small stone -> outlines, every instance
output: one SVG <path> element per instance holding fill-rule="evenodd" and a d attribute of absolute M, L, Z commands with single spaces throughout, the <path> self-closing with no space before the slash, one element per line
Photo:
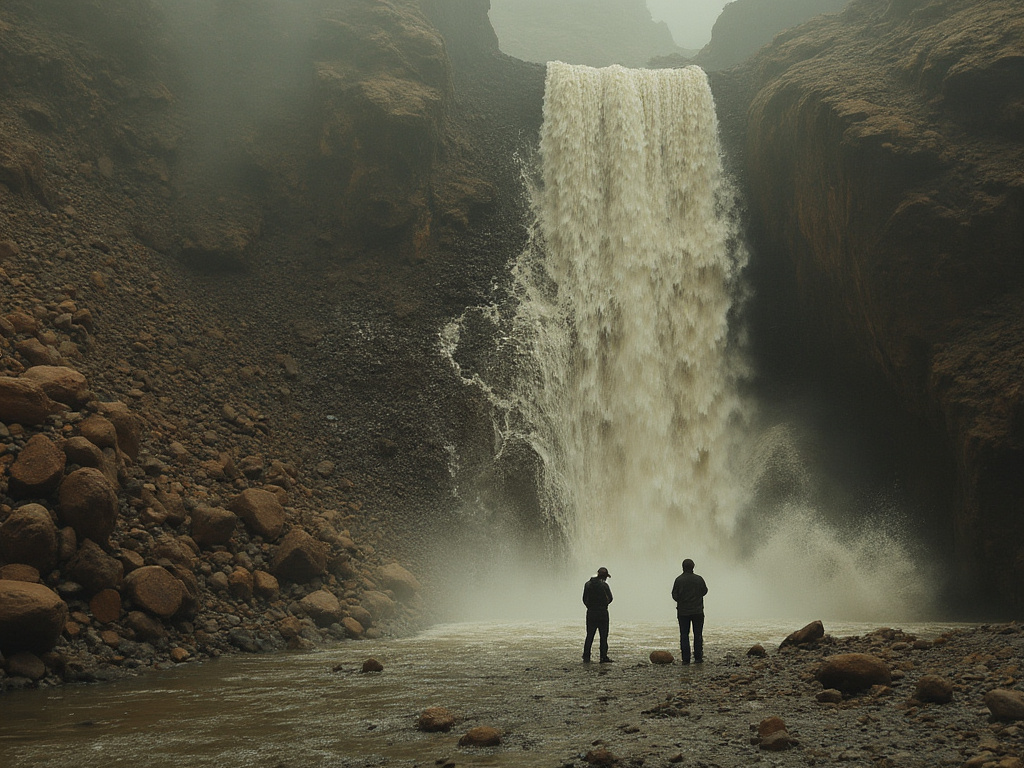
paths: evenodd
<path fill-rule="evenodd" d="M 652 664 L 661 665 L 674 664 L 674 656 L 668 651 L 657 650 L 650 653 L 649 658 Z"/>
<path fill-rule="evenodd" d="M 922 703 L 934 703 L 943 704 L 950 703 L 953 698 L 953 685 L 948 679 L 935 675 L 924 675 L 919 680 L 913 698 Z"/>
<path fill-rule="evenodd" d="M 751 657 L 762 658 L 766 657 L 767 653 L 764 647 L 760 644 L 755 644 L 748 650 L 746 655 Z"/>

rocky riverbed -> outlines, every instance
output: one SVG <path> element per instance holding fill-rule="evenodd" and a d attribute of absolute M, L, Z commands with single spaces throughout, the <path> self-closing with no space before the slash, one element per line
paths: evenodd
<path fill-rule="evenodd" d="M 672 651 L 674 636 L 672 626 L 613 624 L 611 665 L 578 661 L 579 626 L 535 623 L 446 625 L 403 639 L 348 641 L 309 653 L 236 656 L 225 660 L 183 664 L 167 672 L 112 683 L 8 693 L 0 745 L 16 767 L 41 764 L 87 768 L 143 758 L 155 768 L 187 764 L 201 767 L 244 758 L 248 764 L 310 768 L 314 766 L 525 766 L 579 768 L 595 765 L 731 768 L 760 764 L 773 766 L 838 765 L 919 768 L 938 766 L 1020 767 L 1024 740 L 1020 663 L 1024 629 L 1017 624 L 922 626 L 912 632 L 880 627 L 855 636 L 823 634 L 821 624 L 808 625 L 801 640 L 781 646 L 775 628 L 709 626 L 705 664 L 653 663 L 651 653 Z"/>

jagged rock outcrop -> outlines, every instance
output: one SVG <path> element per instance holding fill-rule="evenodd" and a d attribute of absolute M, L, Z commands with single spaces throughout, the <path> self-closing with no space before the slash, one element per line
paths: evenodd
<path fill-rule="evenodd" d="M 711 41 L 693 58 L 693 62 L 707 71 L 723 69 L 740 64 L 770 42 L 780 32 L 795 27 L 820 14 L 833 14 L 842 10 L 850 0 L 734 0 L 724 6 L 713 27 Z"/>
<path fill-rule="evenodd" d="M 617 64 L 633 67 L 645 66 L 651 58 L 680 53 L 666 24 L 654 21 L 644 0 L 563 0 L 557 3 L 546 0 L 492 0 L 490 18 L 504 52 L 523 60 L 543 63 L 554 60 L 600 67 Z"/>
<path fill-rule="evenodd" d="M 786 343 L 803 349 L 805 365 L 823 364 L 840 379 L 858 382 L 862 392 L 885 392 L 922 432 L 911 452 L 938 456 L 922 479 L 950 504 L 933 515 L 951 515 L 957 577 L 974 593 L 1024 603 L 1024 391 L 1020 385 L 1024 355 L 1024 9 L 1016 0 L 967 0 L 854 0 L 841 15 L 819 17 L 778 37 L 737 75 L 755 91 L 747 115 L 746 167 L 751 208 L 761 235 L 762 272 L 791 275 L 791 294 L 780 302 L 773 323 L 793 312 Z"/>

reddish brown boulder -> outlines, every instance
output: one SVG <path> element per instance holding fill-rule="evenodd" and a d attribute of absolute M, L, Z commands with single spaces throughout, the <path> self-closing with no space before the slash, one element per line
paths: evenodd
<path fill-rule="evenodd" d="M 228 508 L 240 517 L 252 534 L 260 536 L 267 541 L 276 541 L 283 531 L 285 520 L 285 512 L 274 493 L 260 489 L 246 489 L 228 504 Z"/>
<path fill-rule="evenodd" d="M 15 348 L 18 354 L 32 366 L 60 366 L 64 362 L 59 352 L 51 346 L 43 343 L 37 338 L 33 337 L 15 343 Z"/>
<path fill-rule="evenodd" d="M 326 589 L 321 589 L 308 594 L 298 602 L 308 616 L 318 625 L 326 627 L 341 621 L 342 617 L 342 610 L 341 605 L 336 596 Z"/>
<path fill-rule="evenodd" d="M 396 562 L 386 565 L 379 570 L 378 576 L 380 584 L 386 589 L 392 590 L 399 601 L 407 601 L 415 597 L 421 591 L 422 586 L 412 573 Z"/>
<path fill-rule="evenodd" d="M 35 681 L 42 679 L 46 673 L 46 667 L 42 660 L 34 653 L 24 652 L 13 654 L 6 662 L 6 670 L 8 675 L 12 677 L 23 677 Z"/>
<path fill-rule="evenodd" d="M 485 747 L 501 745 L 501 733 L 496 729 L 489 726 L 478 726 L 471 729 L 461 737 L 458 743 L 461 746 Z"/>
<path fill-rule="evenodd" d="M 84 375 L 74 369 L 64 366 L 36 365 L 26 370 L 20 378 L 35 381 L 52 400 L 78 409 L 91 398 L 91 394 L 88 389 L 87 381 Z"/>
<path fill-rule="evenodd" d="M 118 448 L 118 443 L 116 429 L 111 421 L 101 415 L 93 415 L 81 422 L 78 427 L 79 433 L 99 448 Z"/>
<path fill-rule="evenodd" d="M 115 621 L 120 618 L 122 607 L 122 601 L 120 593 L 113 589 L 103 589 L 95 594 L 90 601 L 89 606 L 92 614 L 96 621 L 102 624 L 107 624 Z"/>
<path fill-rule="evenodd" d="M 228 576 L 228 590 L 231 595 L 236 598 L 243 601 L 247 601 L 252 598 L 254 587 L 252 574 L 244 568 L 238 567 L 233 570 Z"/>
<path fill-rule="evenodd" d="M 271 574 L 261 570 L 256 570 L 253 574 L 253 591 L 256 596 L 268 600 L 274 600 L 279 596 L 280 589 L 278 580 Z"/>
<path fill-rule="evenodd" d="M 348 615 L 341 620 L 341 624 L 344 628 L 348 636 L 352 639 L 360 639 L 365 633 L 365 627 L 358 620 Z"/>
<path fill-rule="evenodd" d="M 59 488 L 59 515 L 61 520 L 74 529 L 79 539 L 89 538 L 102 544 L 106 543 L 115 526 L 118 512 L 118 502 L 115 490 L 102 472 L 93 468 L 81 468 L 68 475 Z"/>
<path fill-rule="evenodd" d="M 141 611 L 130 611 L 127 616 L 125 622 L 135 635 L 136 639 L 142 642 L 158 639 L 165 637 L 167 633 L 166 629 L 160 621 L 149 615 Z"/>
<path fill-rule="evenodd" d="M 848 653 L 827 657 L 819 667 L 816 677 L 826 689 L 833 688 L 846 693 L 851 693 L 866 690 L 875 685 L 891 685 L 891 671 L 884 661 L 872 655 L 859 653 Z"/>
<path fill-rule="evenodd" d="M 99 403 L 100 413 L 106 417 L 115 427 L 118 445 L 121 451 L 133 461 L 137 460 L 141 444 L 141 429 L 139 421 L 126 404 L 114 400 L 114 402 Z"/>
<path fill-rule="evenodd" d="M 945 704 L 952 702 L 954 690 L 952 683 L 946 678 L 936 675 L 924 675 L 918 681 L 913 698 L 917 701 L 923 703 L 932 703 Z"/>
<path fill-rule="evenodd" d="M 161 566 L 145 566 L 131 572 L 125 579 L 125 585 L 128 596 L 136 607 L 162 618 L 169 618 L 179 611 L 186 596 L 186 590 L 181 581 Z"/>
<path fill-rule="evenodd" d="M 20 581 L 0 580 L 0 654 L 9 655 L 24 651 L 40 653 L 50 650 L 57 643 L 68 617 L 68 607 L 57 594 L 42 584 L 34 584 Z"/>
<path fill-rule="evenodd" d="M 57 488 L 63 475 L 66 461 L 64 453 L 45 435 L 37 434 L 30 439 L 9 469 L 9 486 L 11 495 L 17 498 L 44 498 L 50 496 Z"/>
<path fill-rule="evenodd" d="M 370 590 L 364 593 L 361 598 L 362 607 L 370 614 L 374 623 L 377 623 L 392 616 L 396 608 L 395 602 L 382 592 Z"/>
<path fill-rule="evenodd" d="M 809 643 L 822 638 L 825 634 L 823 624 L 820 620 L 816 620 L 786 637 L 780 645 L 780 648 L 791 646 L 798 646 Z"/>
<path fill-rule="evenodd" d="M 455 726 L 455 717 L 450 711 L 443 707 L 429 707 L 422 712 L 419 717 L 417 723 L 417 728 L 422 731 L 427 732 L 448 732 Z"/>
<path fill-rule="evenodd" d="M 995 721 L 1015 721 L 1024 720 L 1024 692 L 1014 689 L 995 689 L 986 693 L 983 701 L 990 711 L 991 719 Z"/>
<path fill-rule="evenodd" d="M 10 563 L 0 567 L 0 579 L 4 579 L 32 583 L 41 583 L 41 578 L 39 570 L 33 566 L 21 563 Z"/>
<path fill-rule="evenodd" d="M 384 669 L 383 665 L 377 660 L 373 658 L 368 658 L 364 663 L 361 670 L 363 673 L 378 672 L 382 672 Z"/>
<path fill-rule="evenodd" d="M 58 550 L 57 529 L 48 510 L 39 504 L 28 504 L 15 510 L 0 527 L 0 559 L 7 563 L 23 563 L 34 567 L 41 573 L 49 573 L 56 563 Z"/>
<path fill-rule="evenodd" d="M 49 398 L 37 382 L 25 379 L 9 377 L 0 377 L 0 422 L 27 425 L 39 425 L 44 423 L 50 415 L 68 409 L 64 405 L 56 402 Z"/>
<path fill-rule="evenodd" d="M 191 537 L 202 549 L 226 544 L 234 533 L 238 519 L 235 513 L 220 507 L 210 507 L 206 505 L 200 505 L 191 514 Z"/>
<path fill-rule="evenodd" d="M 326 569 L 326 549 L 325 545 L 300 528 L 294 528 L 282 539 L 272 559 L 271 570 L 279 577 L 298 583 L 303 583 L 324 573 Z"/>
<path fill-rule="evenodd" d="M 674 655 L 667 651 L 656 650 L 651 652 L 649 656 L 651 663 L 658 665 L 668 665 L 674 663 Z"/>
<path fill-rule="evenodd" d="M 106 466 L 105 456 L 102 450 L 86 438 L 82 436 L 74 436 L 64 441 L 63 449 L 68 462 L 79 467 L 86 467 L 105 470 Z M 105 472 L 112 481 L 115 476 L 111 477 L 109 472 Z"/>
<path fill-rule="evenodd" d="M 104 590 L 116 589 L 122 582 L 124 571 L 122 563 L 117 559 L 105 553 L 96 543 L 89 539 L 85 539 L 76 554 L 66 566 L 66 574 L 71 580 L 81 585 L 91 594 Z"/>

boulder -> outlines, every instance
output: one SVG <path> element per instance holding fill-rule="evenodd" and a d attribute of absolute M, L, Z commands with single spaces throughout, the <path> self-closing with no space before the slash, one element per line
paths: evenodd
<path fill-rule="evenodd" d="M 133 461 L 138 458 L 141 442 L 141 429 L 138 418 L 134 415 L 127 405 L 118 401 L 99 403 L 100 413 L 106 417 L 115 427 L 118 445 L 121 451 Z"/>
<path fill-rule="evenodd" d="M 843 693 L 837 689 L 831 688 L 827 688 L 817 693 L 815 697 L 819 703 L 837 704 L 843 702 Z"/>
<path fill-rule="evenodd" d="M 28 504 L 15 510 L 0 527 L 0 559 L 7 563 L 23 563 L 35 568 L 41 573 L 48 573 L 56 563 L 58 551 L 57 528 L 48 510 L 39 504 Z"/>
<path fill-rule="evenodd" d="M 252 534 L 260 536 L 268 542 L 276 541 L 283 531 L 285 520 L 285 512 L 274 493 L 261 489 L 246 489 L 228 504 L 228 508 L 240 517 Z"/>
<path fill-rule="evenodd" d="M 365 633 L 365 625 L 364 625 L 356 619 L 351 616 L 347 616 L 342 619 L 341 623 L 347 634 L 352 639 L 359 639 L 363 637 Z"/>
<path fill-rule="evenodd" d="M 127 616 L 125 623 L 133 632 L 138 641 L 143 642 L 160 639 L 166 636 L 167 632 L 165 628 L 161 622 L 153 617 L 141 611 L 130 611 Z"/>
<path fill-rule="evenodd" d="M 381 592 L 371 590 L 364 593 L 361 598 L 362 607 L 368 612 L 374 623 L 378 623 L 390 617 L 394 613 L 396 606 L 394 601 L 385 594 Z"/>
<path fill-rule="evenodd" d="M 767 656 L 767 652 L 764 647 L 760 644 L 755 644 L 747 651 L 746 655 L 751 657 L 758 658 L 763 658 Z"/>
<path fill-rule="evenodd" d="M 658 665 L 666 665 L 674 663 L 674 657 L 672 653 L 665 651 L 656 650 L 651 652 L 649 656 L 651 663 Z"/>
<path fill-rule="evenodd" d="M 384 670 L 383 665 L 377 660 L 373 658 L 370 658 L 365 661 L 361 669 L 362 673 L 381 672 Z"/>
<path fill-rule="evenodd" d="M 85 437 L 79 435 L 71 437 L 64 441 L 63 448 L 68 463 L 83 467 L 95 468 L 104 471 L 112 482 L 116 477 L 116 473 L 112 475 L 106 471 L 107 465 L 103 451 Z"/>
<path fill-rule="evenodd" d="M 326 589 L 321 589 L 311 593 L 300 600 L 299 604 L 310 618 L 319 626 L 326 627 L 342 621 L 342 607 L 336 596 Z"/>
<path fill-rule="evenodd" d="M 8 675 L 12 677 L 21 677 L 36 681 L 42 679 L 46 674 L 46 668 L 44 663 L 36 654 L 27 652 L 21 652 L 13 655 L 6 660 L 6 670 Z"/>
<path fill-rule="evenodd" d="M 149 552 L 151 559 L 156 561 L 165 560 L 173 564 L 179 564 L 189 566 L 195 561 L 197 554 L 192 548 L 187 537 L 181 537 L 170 534 L 164 534 L 155 539 Z"/>
<path fill-rule="evenodd" d="M 52 400 L 37 382 L 27 379 L 8 377 L 0 377 L 0 422 L 27 425 L 42 425 L 50 415 L 67 410 L 67 406 Z"/>
<path fill-rule="evenodd" d="M 280 589 L 278 580 L 271 574 L 262 570 L 257 570 L 253 572 L 253 591 L 255 596 L 270 601 L 275 600 L 279 595 Z"/>
<path fill-rule="evenodd" d="M 208 548 L 227 544 L 234 532 L 237 524 L 238 518 L 234 512 L 220 507 L 210 507 L 206 505 L 200 505 L 191 513 L 191 535 L 196 544 L 202 548 Z"/>
<path fill-rule="evenodd" d="M 32 366 L 60 366 L 64 362 L 59 352 L 51 346 L 42 342 L 37 338 L 32 337 L 15 343 L 15 348 L 18 354 Z"/>
<path fill-rule="evenodd" d="M 58 595 L 44 585 L 10 580 L 0 580 L 0 652 L 5 656 L 24 651 L 43 653 L 53 648 L 60 636 L 68 617 L 68 607 Z"/>
<path fill-rule="evenodd" d="M 253 576 L 251 572 L 241 567 L 236 567 L 228 576 L 228 590 L 231 595 L 237 599 L 244 601 L 250 600 L 253 595 Z"/>
<path fill-rule="evenodd" d="M 114 589 L 103 589 L 96 593 L 90 601 L 89 606 L 91 612 L 96 621 L 102 624 L 108 624 L 120 619 L 122 607 L 122 601 L 120 593 Z"/>
<path fill-rule="evenodd" d="M 271 570 L 277 576 L 296 583 L 303 583 L 325 572 L 327 555 L 325 545 L 300 528 L 293 528 L 281 541 L 272 559 Z"/>
<path fill-rule="evenodd" d="M 71 368 L 63 366 L 38 365 L 27 369 L 19 378 L 35 381 L 52 400 L 77 409 L 86 403 L 91 397 L 86 378 L 83 374 Z"/>
<path fill-rule="evenodd" d="M 845 693 L 852 693 L 866 690 L 875 685 L 890 685 L 892 680 L 890 668 L 882 660 L 875 656 L 861 653 L 849 653 L 826 657 L 816 672 L 816 679 L 826 688 L 834 688 Z"/>
<path fill-rule="evenodd" d="M 369 611 L 360 605 L 348 605 L 347 609 L 349 616 L 360 624 L 364 629 L 373 625 L 373 619 Z"/>
<path fill-rule="evenodd" d="M 429 707 L 422 712 L 419 717 L 417 723 L 417 728 L 422 731 L 427 732 L 448 732 L 455 726 L 455 717 L 450 711 L 442 707 Z"/>
<path fill-rule="evenodd" d="M 118 441 L 116 429 L 112 422 L 103 416 L 99 415 L 92 415 L 80 423 L 78 427 L 79 434 L 100 448 L 118 449 Z"/>
<path fill-rule="evenodd" d="M 990 711 L 992 720 L 997 721 L 1011 721 L 1024 720 L 1024 692 L 1014 689 L 995 689 L 985 694 L 984 702 Z"/>
<path fill-rule="evenodd" d="M 458 746 L 487 747 L 501 745 L 501 733 L 496 729 L 489 726 L 478 726 L 471 729 L 459 739 Z"/>
<path fill-rule="evenodd" d="M 378 573 L 379 583 L 386 589 L 393 591 L 397 599 L 404 602 L 414 597 L 421 591 L 422 587 L 412 573 L 396 562 L 382 567 Z"/>
<path fill-rule="evenodd" d="M 127 594 L 136 607 L 162 618 L 170 618 L 180 609 L 186 596 L 186 591 L 183 583 L 163 567 L 154 565 L 135 569 L 125 579 L 125 586 Z"/>
<path fill-rule="evenodd" d="M 88 593 L 95 593 L 104 590 L 113 590 L 120 586 L 124 573 L 123 565 L 119 560 L 107 554 L 91 539 L 85 539 L 74 556 L 65 568 L 67 576 L 85 588 Z"/>
<path fill-rule="evenodd" d="M 102 472 L 94 468 L 81 468 L 68 475 L 61 484 L 59 491 L 59 516 L 62 521 L 74 529 L 79 539 L 89 538 L 104 545 L 115 528 L 118 510 L 118 502 L 115 490 Z"/>
<path fill-rule="evenodd" d="M 953 698 L 953 687 L 951 682 L 946 678 L 936 675 L 924 675 L 918 681 L 913 698 L 917 701 L 923 703 L 934 703 L 943 704 L 950 703 Z"/>
<path fill-rule="evenodd" d="M 822 638 L 825 634 L 823 624 L 819 619 L 807 625 L 803 628 L 792 633 L 784 639 L 780 645 L 780 649 L 786 647 L 798 646 L 809 643 Z"/>
<path fill-rule="evenodd" d="M 17 498 L 44 498 L 50 496 L 57 488 L 63 475 L 66 459 L 64 453 L 46 435 L 36 434 L 29 440 L 9 469 L 9 488 L 11 495 Z"/>
<path fill-rule="evenodd" d="M 17 563 L 10 563 L 0 567 L 0 579 L 6 579 L 18 581 L 23 581 L 31 583 L 39 583 L 41 579 L 39 570 L 33 566 L 27 564 Z"/>

